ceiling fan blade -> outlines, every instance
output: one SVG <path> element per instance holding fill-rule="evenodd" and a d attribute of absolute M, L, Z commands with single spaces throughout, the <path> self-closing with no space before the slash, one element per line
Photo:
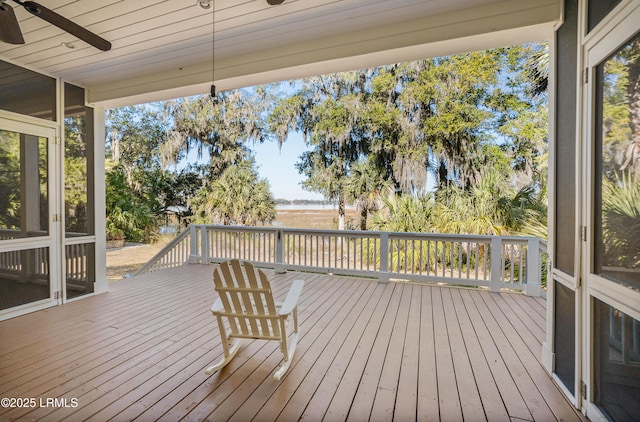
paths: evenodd
<path fill-rule="evenodd" d="M 284 2 L 284 0 L 267 0 L 267 3 L 270 5 L 276 5 L 280 4 Z"/>
<path fill-rule="evenodd" d="M 109 51 L 111 48 L 111 43 L 101 37 L 82 27 L 68 19 L 45 7 L 32 1 L 19 2 L 27 11 L 36 16 L 69 33 L 97 48 L 103 51 Z"/>
<path fill-rule="evenodd" d="M 4 3 L 0 2 L 0 41 L 12 44 L 24 44 L 25 42 L 23 37 L 16 17 L 12 7 Z"/>

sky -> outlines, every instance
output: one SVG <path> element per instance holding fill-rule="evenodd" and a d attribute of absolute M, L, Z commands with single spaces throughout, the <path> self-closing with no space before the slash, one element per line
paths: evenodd
<path fill-rule="evenodd" d="M 268 180 L 273 198 L 292 200 L 296 199 L 313 200 L 324 200 L 321 194 L 305 191 L 300 184 L 304 178 L 294 166 L 299 157 L 307 148 L 305 144 L 301 133 L 290 133 L 279 151 L 277 142 L 268 141 L 261 144 L 247 144 L 254 153 L 257 167 L 260 177 Z M 204 162 L 209 158 L 197 158 L 197 152 L 194 148 L 189 153 L 182 164 Z"/>
<path fill-rule="evenodd" d="M 266 178 L 269 182 L 272 194 L 275 199 L 307 199 L 322 200 L 323 196 L 317 193 L 308 192 L 302 189 L 299 183 L 303 181 L 303 177 L 295 167 L 298 157 L 307 149 L 301 133 L 292 133 L 283 144 L 280 151 L 276 142 L 265 142 L 261 144 L 251 145 L 251 148 L 255 153 L 256 162 L 260 176 Z"/>

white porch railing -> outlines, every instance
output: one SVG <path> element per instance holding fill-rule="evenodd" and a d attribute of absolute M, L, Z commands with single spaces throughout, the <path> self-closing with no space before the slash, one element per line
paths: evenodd
<path fill-rule="evenodd" d="M 261 266 L 273 268 L 277 271 L 296 270 L 375 277 L 384 282 L 394 279 L 468 286 L 486 287 L 493 291 L 508 289 L 523 291 L 528 295 L 538 296 L 542 295 L 542 282 L 547 244 L 536 237 L 452 235 L 441 234 L 291 229 L 280 228 L 207 225 L 191 225 L 135 274 L 140 274 L 177 266 L 186 262 L 197 263 L 219 262 L 234 258 L 247 260 Z"/>

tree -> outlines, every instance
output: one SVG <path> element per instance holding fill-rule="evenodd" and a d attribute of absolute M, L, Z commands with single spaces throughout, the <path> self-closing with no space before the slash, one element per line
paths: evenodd
<path fill-rule="evenodd" d="M 162 103 L 152 103 L 138 106 L 132 106 L 106 110 L 106 117 L 107 134 L 106 139 L 106 151 L 119 170 L 124 172 L 130 186 L 137 187 L 132 175 L 135 168 L 149 169 L 163 166 L 161 158 L 161 146 L 166 142 L 167 132 L 167 117 L 162 108 Z"/>
<path fill-rule="evenodd" d="M 617 273 L 614 277 L 629 281 L 633 280 L 633 270 L 640 268 L 640 103 L 640 37 L 637 36 L 604 63 L 602 71 L 602 158 L 601 179 L 602 265 L 609 267 L 631 269 L 631 272 L 624 271 Z"/>
<path fill-rule="evenodd" d="M 0 131 L 0 228 L 13 230 L 20 229 L 21 225 L 20 174 L 20 142 L 18 133 L 6 131 Z"/>
<path fill-rule="evenodd" d="M 467 193 L 480 183 L 485 168 L 496 166 L 501 178 L 510 182 L 518 190 L 534 184 L 536 194 L 546 192 L 545 172 L 547 119 L 546 98 L 539 80 L 540 74 L 530 72 L 530 58 L 534 52 L 546 52 L 545 46 L 525 45 L 418 61 L 308 79 L 297 85 L 294 93 L 278 101 L 269 118 L 270 129 L 281 143 L 291 131 L 302 131 L 311 150 L 302 155 L 296 167 L 306 178 L 302 185 L 309 190 L 322 193 L 326 199 L 338 201 L 339 218 L 344 216 L 344 202 L 362 203 L 364 191 L 374 192 L 356 184 L 367 174 L 360 167 L 364 161 L 383 183 L 392 186 L 398 194 L 421 196 L 429 189 L 428 177 L 431 172 L 437 181 L 437 188 L 444 191 L 454 186 Z M 544 75 L 544 60 L 539 58 L 537 70 Z M 363 215 L 369 212 L 360 206 Z"/>
<path fill-rule="evenodd" d="M 640 269 L 640 183 L 634 183 L 635 175 L 628 171 L 621 174 L 616 174 L 615 180 L 604 179 L 603 184 L 602 200 L 603 214 L 602 218 L 604 247 L 604 257 L 605 265 L 622 268 Z"/>
<path fill-rule="evenodd" d="M 196 194 L 194 198 L 189 202 L 193 210 L 197 222 L 230 225 L 255 225 L 259 222 L 264 223 L 269 223 L 275 219 L 275 202 L 270 192 L 268 181 L 259 177 L 252 159 L 230 166 L 224 170 L 220 177 L 210 182 Z"/>
<path fill-rule="evenodd" d="M 536 211 L 541 209 L 538 199 L 533 188 L 529 186 L 516 191 L 510 183 L 502 177 L 500 173 L 490 168 L 485 168 L 481 175 L 479 183 L 465 189 L 455 186 L 450 186 L 446 189 L 437 192 L 433 223 L 434 230 L 443 233 L 497 235 L 505 235 L 517 233 Z"/>
<path fill-rule="evenodd" d="M 147 242 L 153 237 L 157 230 L 153 213 L 148 204 L 130 189 L 124 173 L 120 171 L 115 171 L 111 170 L 106 172 L 106 204 L 107 214 L 106 221 L 107 239 L 113 239 L 124 238 L 134 242 Z"/>
<path fill-rule="evenodd" d="M 307 178 L 303 181 L 303 187 L 310 191 L 321 193 L 328 200 L 336 201 L 338 205 L 338 228 L 344 231 L 346 211 L 346 181 L 350 174 L 352 165 L 360 159 L 366 140 L 362 118 L 362 109 L 361 96 L 365 82 L 362 72 L 349 72 L 305 79 L 299 84 L 299 88 L 291 97 L 278 101 L 269 117 L 270 128 L 281 142 L 291 130 L 301 131 L 310 150 L 302 155 L 295 168 Z"/>
<path fill-rule="evenodd" d="M 379 211 L 373 213 L 372 218 L 371 225 L 374 230 L 400 232 L 431 232 L 432 225 L 431 220 L 434 209 L 435 202 L 432 194 L 419 195 L 421 196 L 399 195 L 395 195 L 383 198 L 384 207 Z"/>
<path fill-rule="evenodd" d="M 640 184 L 640 37 L 638 37 L 627 46 L 622 54 L 627 65 L 627 94 L 629 113 L 629 122 L 630 136 L 628 146 L 624 154 L 625 160 L 621 167 L 622 172 L 627 168 L 631 168 L 635 175 L 636 181 Z"/>
<path fill-rule="evenodd" d="M 271 222 L 275 217 L 275 205 L 266 180 L 259 178 L 248 144 L 252 142 L 264 142 L 269 136 L 264 119 L 267 110 L 266 97 L 252 94 L 248 91 L 237 90 L 219 93 L 216 101 L 212 101 L 208 96 L 202 96 L 173 101 L 166 104 L 165 108 L 172 117 L 174 122 L 163 151 L 166 160 L 170 162 L 177 161 L 192 149 L 196 149 L 201 159 L 205 152 L 208 156 L 208 163 L 195 166 L 202 176 L 202 184 L 197 193 L 191 192 L 191 198 L 187 202 L 192 209 L 197 221 L 224 224 L 257 224 L 257 222 Z"/>
<path fill-rule="evenodd" d="M 356 208 L 360 213 L 360 230 L 367 230 L 367 220 L 370 213 L 379 210 L 383 204 L 383 197 L 391 191 L 390 183 L 383 178 L 378 169 L 370 160 L 357 162 L 351 166 L 351 173 L 345 185 L 345 197 L 348 202 L 355 204 Z"/>
<path fill-rule="evenodd" d="M 166 138 L 165 116 L 159 103 L 106 110 L 107 135 L 106 140 L 106 151 L 108 155 L 106 176 L 107 194 L 107 237 L 125 236 L 129 241 L 148 241 L 156 236 L 158 229 L 154 219 L 166 209 L 162 192 L 167 190 L 170 184 L 167 180 L 171 177 L 161 168 L 160 148 Z"/>
<path fill-rule="evenodd" d="M 526 229 L 525 218 L 535 222 L 527 231 L 543 222 L 546 182 L 545 176 L 547 100 L 539 79 L 545 79 L 544 46 L 524 45 L 309 78 L 293 82 L 287 94 L 278 93 L 273 86 L 219 93 L 215 102 L 206 95 L 122 110 L 111 114 L 109 151 L 117 162 L 113 169 L 124 173 L 126 184 L 139 203 L 145 203 L 152 216 L 161 214 L 169 204 L 183 203 L 192 206 L 200 222 L 209 217 L 220 223 L 247 224 L 270 219 L 268 186 L 259 181 L 251 154 L 250 144 L 275 139 L 280 145 L 292 131 L 302 132 L 308 148 L 295 165 L 304 178 L 303 187 L 337 203 L 340 230 L 345 228 L 345 205 L 354 203 L 361 213 L 360 228 L 365 230 L 370 213 L 378 210 L 385 194 L 406 196 L 410 199 L 386 199 L 385 206 L 407 205 L 407 210 L 439 213 L 438 221 L 425 216 L 424 230 L 494 233 Z M 200 161 L 180 170 L 174 166 L 195 149 Z M 425 203 L 420 202 L 432 187 L 431 176 L 437 181 L 435 194 Z M 250 201 L 247 192 L 263 199 L 264 205 Z M 235 202 L 229 200 L 232 194 L 246 199 Z M 533 53 L 537 71 L 531 71 Z M 474 222 L 470 212 L 477 211 Z"/>
<path fill-rule="evenodd" d="M 108 110 L 107 152 L 111 155 L 107 177 L 109 198 L 107 202 L 108 228 L 112 234 L 124 234 L 131 239 L 149 239 L 159 229 L 155 219 L 174 205 L 187 206 L 194 204 L 200 220 L 205 219 L 205 211 L 215 215 L 215 220 L 245 224 L 273 220 L 274 205 L 265 181 L 258 181 L 248 142 L 263 142 L 269 136 L 264 127 L 265 98 L 247 91 L 237 90 L 218 94 L 217 101 L 213 102 L 207 95 L 139 106 Z M 250 192 L 250 205 L 243 207 L 237 202 L 232 214 L 225 210 L 210 210 L 211 203 L 224 204 L 220 195 L 224 195 L 223 183 L 227 183 L 228 194 Z M 208 162 L 193 163 L 180 168 L 175 165 L 183 161 L 194 148 L 199 154 L 199 158 Z"/>
<path fill-rule="evenodd" d="M 427 232 L 465 234 L 504 235 L 534 231 L 542 224 L 546 228 L 546 207 L 540 199 L 538 192 L 530 186 L 517 191 L 496 171 L 486 167 L 480 177 L 480 183 L 464 189 L 458 186 L 450 185 L 431 194 L 418 196 L 398 195 L 383 199 L 384 208 L 372 214 L 372 226 L 376 229 L 403 232 Z"/>
<path fill-rule="evenodd" d="M 264 101 L 246 91 L 236 90 L 218 93 L 217 101 L 213 102 L 209 96 L 200 96 L 165 102 L 165 109 L 173 120 L 173 125 L 168 131 L 167 140 L 162 149 L 163 159 L 169 163 L 176 163 L 191 150 L 196 149 L 199 158 L 203 158 L 205 151 L 208 156 L 208 164 L 199 166 L 205 178 L 213 179 L 221 175 L 229 166 L 238 164 L 249 158 L 250 152 L 248 146 L 249 142 L 263 142 L 268 136 L 263 119 Z"/>

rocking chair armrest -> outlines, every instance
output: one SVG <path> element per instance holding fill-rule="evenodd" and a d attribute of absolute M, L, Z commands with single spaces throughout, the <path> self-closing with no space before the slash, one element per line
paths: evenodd
<path fill-rule="evenodd" d="M 304 284 L 304 280 L 294 280 L 282 305 L 278 312 L 281 316 L 290 314 L 297 306 L 299 298 L 301 294 Z"/>
<path fill-rule="evenodd" d="M 214 312 L 218 312 L 223 310 L 224 308 L 222 302 L 220 298 L 217 298 L 213 305 L 212 304 L 211 311 Z"/>

